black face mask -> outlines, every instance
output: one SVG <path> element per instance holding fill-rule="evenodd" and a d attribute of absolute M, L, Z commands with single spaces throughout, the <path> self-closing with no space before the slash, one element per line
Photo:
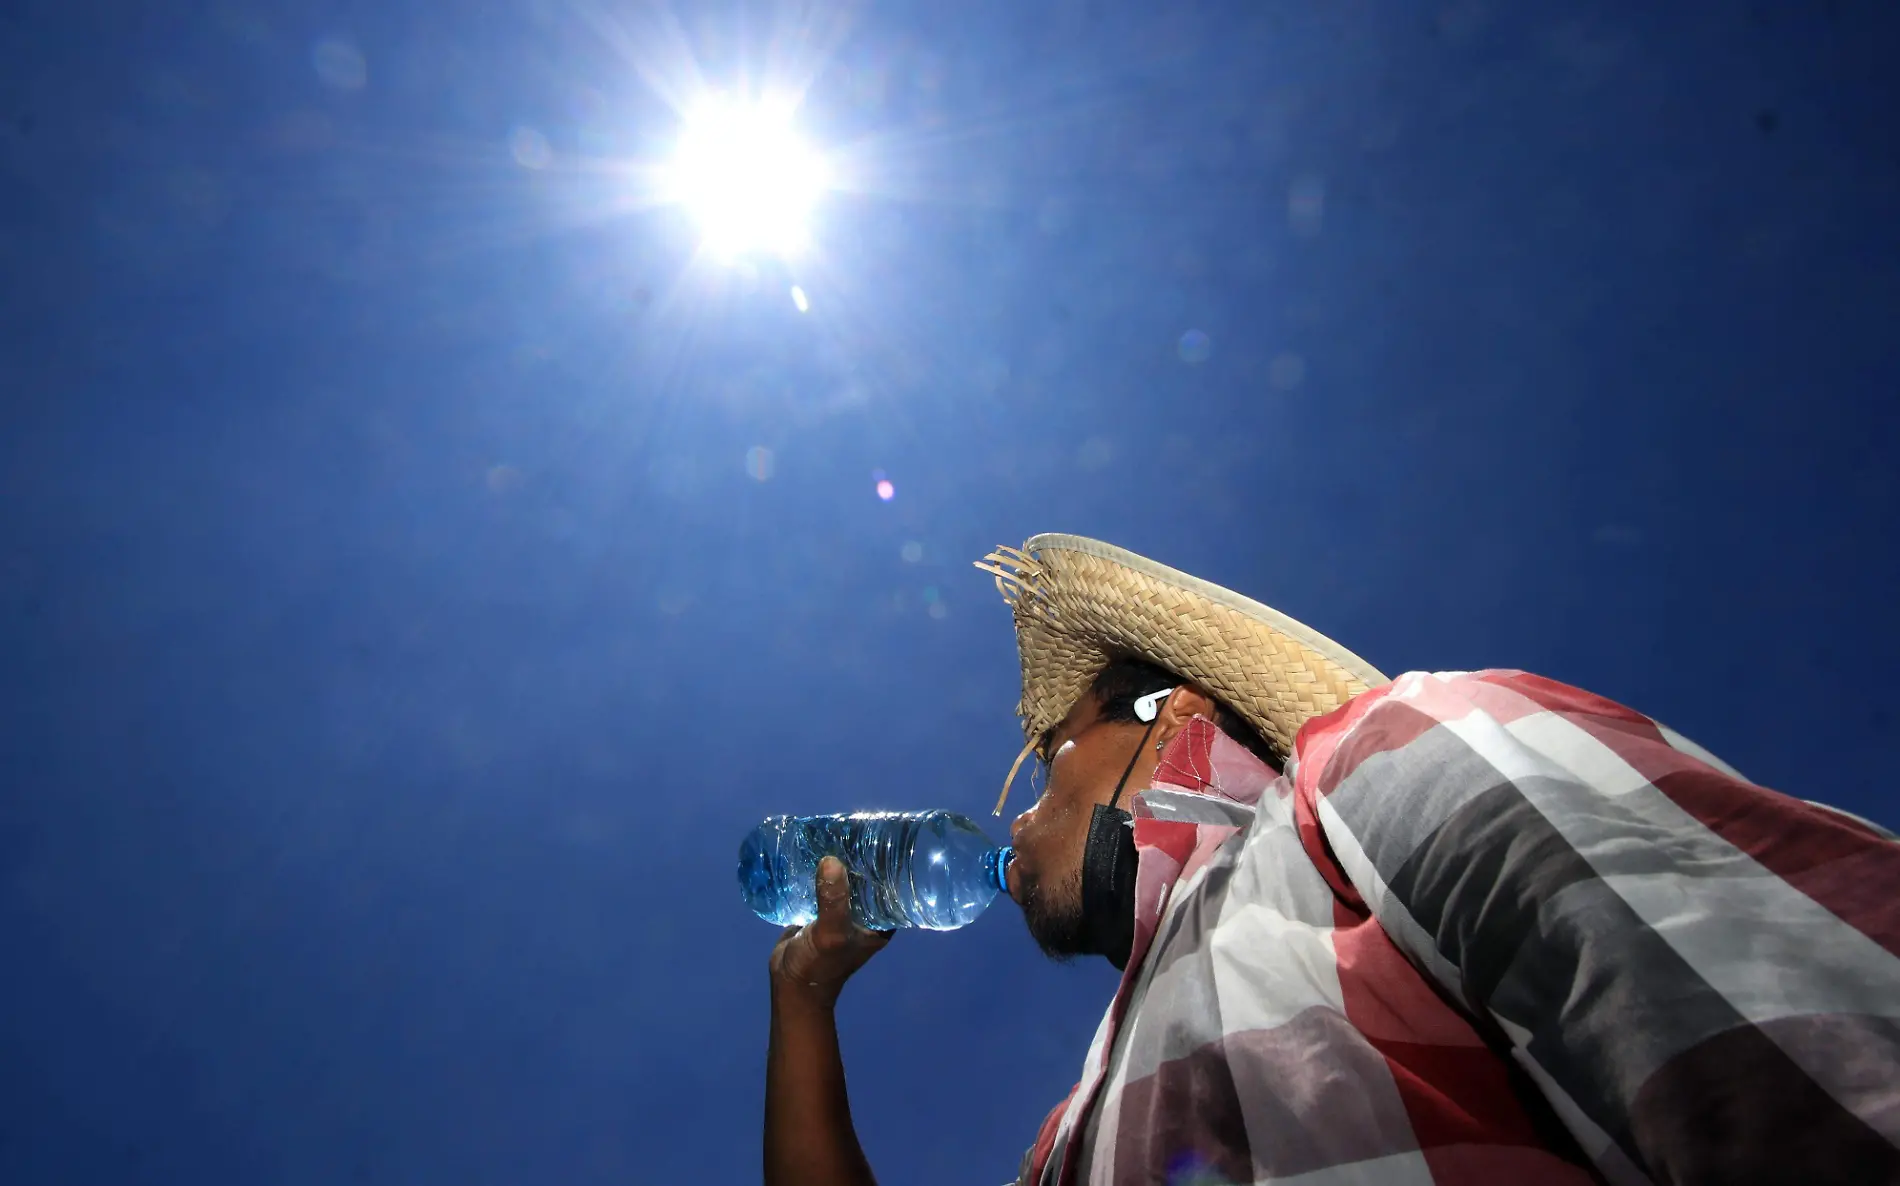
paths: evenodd
<path fill-rule="evenodd" d="M 1146 745 L 1156 722 L 1150 721 L 1109 802 L 1093 807 L 1082 864 L 1081 895 L 1084 953 L 1102 955 L 1119 970 L 1124 970 L 1132 950 L 1137 866 L 1137 853 L 1133 837 L 1132 814 L 1115 806 L 1136 762 Z"/>

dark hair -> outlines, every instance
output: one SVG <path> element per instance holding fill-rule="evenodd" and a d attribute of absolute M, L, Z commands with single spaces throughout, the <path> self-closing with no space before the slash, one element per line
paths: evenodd
<path fill-rule="evenodd" d="M 1137 722 L 1133 703 L 1142 696 L 1192 682 L 1160 666 L 1132 656 L 1121 656 L 1112 659 L 1091 684 L 1091 693 L 1098 701 L 1100 721 Z M 1217 699 L 1216 727 L 1277 771 L 1281 769 L 1281 759 L 1270 744 L 1233 710 Z"/>

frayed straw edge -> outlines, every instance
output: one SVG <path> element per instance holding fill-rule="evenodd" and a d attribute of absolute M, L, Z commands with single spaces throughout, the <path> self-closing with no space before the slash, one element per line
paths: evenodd
<path fill-rule="evenodd" d="M 1043 569 L 1033 558 L 1019 549 L 1005 546 L 1000 546 L 981 561 L 973 562 L 975 567 L 992 575 L 1006 604 L 1015 608 L 1025 595 L 1039 599 L 1045 595 L 1042 585 Z"/>
<path fill-rule="evenodd" d="M 992 814 L 1000 817 L 1014 780 L 1026 758 L 1037 747 L 1037 741 L 1032 739 L 1023 748 L 1011 766 Z"/>

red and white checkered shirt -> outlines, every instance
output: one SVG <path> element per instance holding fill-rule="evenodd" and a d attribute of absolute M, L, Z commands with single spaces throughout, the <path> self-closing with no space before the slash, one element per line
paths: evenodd
<path fill-rule="evenodd" d="M 1753 785 L 1685 739 L 1618 704 L 1527 673 L 1409 674 L 1306 726 L 1284 777 L 1201 719 L 1167 745 L 1154 787 L 1132 800 L 1139 863 L 1134 950 L 1071 1096 L 1050 1115 L 1021 1169 L 1022 1185 L 1254 1183 L 1349 1184 L 1900 1183 L 1900 846 L 1869 823 Z"/>

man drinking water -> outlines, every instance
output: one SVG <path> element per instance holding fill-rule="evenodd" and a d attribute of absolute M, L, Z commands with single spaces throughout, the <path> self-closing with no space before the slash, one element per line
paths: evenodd
<path fill-rule="evenodd" d="M 1337 1184 L 1900 1183 L 1900 844 L 1872 823 L 1757 786 L 1664 725 L 1605 699 L 1525 672 L 1413 673 L 1391 680 L 1323 635 L 1249 599 L 1097 541 L 1049 534 L 987 558 L 1016 620 L 1026 748 L 1048 771 L 1042 796 L 1013 822 L 1009 887 L 1036 942 L 1052 956 L 1103 955 L 1124 972 L 1071 1093 L 1044 1119 L 1018 1169 L 1018 1186 L 1203 1182 Z M 817 921 L 785 932 L 773 950 L 764 1156 L 769 1186 L 860 1186 L 874 1179 L 852 1127 L 833 1014 L 843 985 L 889 941 L 851 922 L 843 865 L 821 866 Z"/>

